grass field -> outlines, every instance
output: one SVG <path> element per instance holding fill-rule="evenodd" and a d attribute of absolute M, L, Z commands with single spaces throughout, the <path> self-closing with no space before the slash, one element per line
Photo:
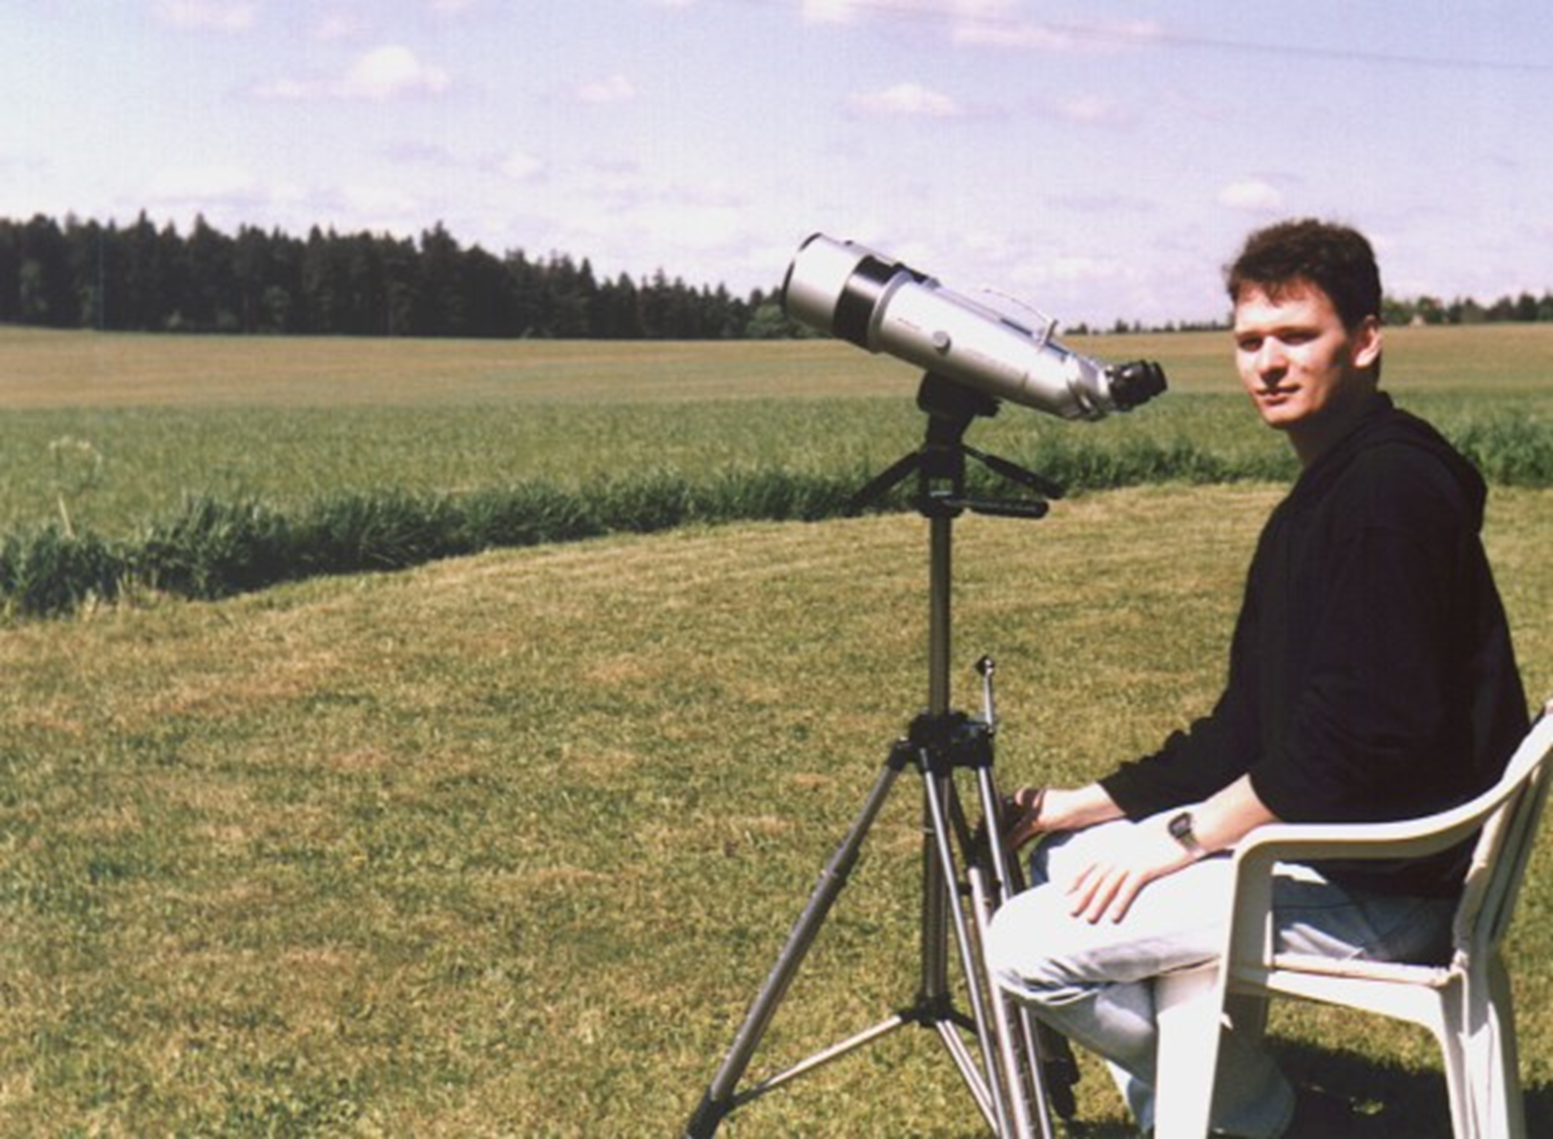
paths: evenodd
<path fill-rule="evenodd" d="M 726 344 L 628 344 L 184 338 L 0 330 L 0 534 L 59 519 L 62 506 L 75 525 L 111 536 L 129 535 L 175 512 L 187 495 L 253 499 L 289 509 L 340 492 L 459 492 L 541 478 L 572 486 L 663 471 L 695 477 L 736 469 L 841 470 L 860 478 L 918 444 L 912 370 L 834 342 Z M 1144 442 L 1191 446 L 1234 465 L 1286 464 L 1283 444 L 1268 434 L 1249 431 L 1223 333 L 1107 338 L 1081 344 L 1109 359 L 1159 358 L 1170 376 L 1172 392 L 1132 414 L 1076 426 L 1012 407 L 978 431 L 986 446 L 1031 463 L 1078 446 L 1113 452 Z M 1553 326 L 1498 326 L 1491 328 L 1395 330 L 1386 362 L 1400 397 L 1456 432 L 1486 425 L 1548 436 L 1553 390 L 1542 370 L 1553 355 Z"/>
<path fill-rule="evenodd" d="M 0 627 L 0 1135 L 648 1136 L 678 1133 L 891 741 L 924 700 L 925 537 L 920 519 L 899 515 L 809 524 L 745 524 L 484 554 L 394 574 L 315 580 L 210 604 L 147 597 L 71 619 Z M 127 339 L 0 332 L 5 456 L 66 436 L 91 440 L 105 455 L 100 484 L 72 492 L 76 519 L 127 525 L 221 476 L 248 492 L 298 501 L 342 478 L 444 489 L 545 472 L 774 461 L 875 465 L 917 443 L 909 375 L 835 346 L 432 345 Z M 1249 546 L 1280 488 L 1256 484 L 1139 487 L 1075 497 L 1039 524 L 969 518 L 957 528 L 957 696 L 972 699 L 969 663 L 984 651 L 998 658 L 1004 782 L 1085 780 L 1158 738 L 1213 697 Z M 891 803 L 757 1067 L 804 1052 L 879 1018 L 915 993 L 917 807 L 908 790 Z M 727 1135 L 978 1135 L 977 1115 L 934 1040 L 908 1030 L 753 1106 L 727 1124 Z M 1443 1086 L 1425 1038 L 1356 1018 L 1286 1007 L 1273 1020 L 1287 1062 L 1367 1101 L 1366 1139 L 1443 1136 Z M 1535 337 L 1485 365 L 1486 341 L 1430 338 L 1398 336 L 1387 375 L 1419 374 L 1417 398 L 1450 415 L 1516 415 L 1544 425 L 1551 389 L 1534 372 L 1553 340 Z M 1496 487 L 1487 532 L 1532 694 L 1553 693 L 1551 490 Z M 1511 946 L 1534 1135 L 1553 1129 L 1553 962 L 1553 862 L 1542 844 Z M 1221 341 L 1125 339 L 1107 352 L 1165 359 L 1177 391 L 1127 420 L 1051 428 L 1070 434 L 1159 429 L 1257 436 L 1214 364 Z M 1086 1061 L 1079 1135 L 1115 1139 L 1122 1111 L 1100 1070 Z M 1010 450 L 1041 417 L 1008 409 L 986 432 Z M 28 486 L 46 517 L 60 490 L 36 475 Z"/>

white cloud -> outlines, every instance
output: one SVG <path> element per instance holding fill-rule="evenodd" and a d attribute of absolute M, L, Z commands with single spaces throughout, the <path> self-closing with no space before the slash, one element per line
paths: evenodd
<path fill-rule="evenodd" d="M 1010 18 L 1017 9 L 1019 0 L 802 0 L 800 7 L 802 18 L 811 23 L 850 24 L 868 17 L 891 19 L 909 18 L 913 19 L 940 18 L 956 21 L 1000 20 Z"/>
<path fill-rule="evenodd" d="M 631 212 L 645 205 L 704 210 L 747 210 L 751 204 L 746 194 L 720 179 L 698 180 L 659 177 L 645 171 L 637 162 L 593 160 L 582 164 L 572 173 L 576 176 L 575 193 L 557 196 L 555 201 L 568 207 L 587 202 L 596 203 L 604 210 L 612 214 Z"/>
<path fill-rule="evenodd" d="M 1051 280 L 1062 282 L 1111 282 L 1127 275 L 1127 269 L 1115 259 L 1070 255 L 1056 258 L 1049 267 Z"/>
<path fill-rule="evenodd" d="M 162 217 L 182 225 L 189 225 L 196 216 L 202 216 L 212 225 L 229 231 L 282 204 L 296 193 L 294 188 L 279 184 L 269 184 L 251 170 L 241 166 L 209 165 L 168 167 L 154 172 L 131 189 L 110 212 L 131 216 L 145 209 L 152 217 Z"/>
<path fill-rule="evenodd" d="M 341 86 L 342 96 L 382 101 L 406 94 L 438 93 L 450 84 L 449 75 L 441 69 L 421 62 L 410 49 L 401 45 L 385 45 L 371 50 L 360 57 L 350 66 Z"/>
<path fill-rule="evenodd" d="M 1074 50 L 1072 37 L 1059 29 L 1047 25 L 1026 23 L 963 23 L 954 28 L 954 43 L 967 46 L 982 46 L 1050 52 L 1068 52 Z"/>
<path fill-rule="evenodd" d="M 414 216 L 420 203 L 415 196 L 397 187 L 359 183 L 343 186 L 339 192 L 343 203 L 352 214 L 377 219 Z"/>
<path fill-rule="evenodd" d="M 253 88 L 253 92 L 257 97 L 268 100 L 287 101 L 298 101 L 324 95 L 326 84 L 288 78 L 280 78 L 258 84 Z"/>
<path fill-rule="evenodd" d="M 195 30 L 212 30 L 232 33 L 247 31 L 255 25 L 256 7 L 253 3 L 230 0 L 157 0 L 153 10 L 157 19 L 174 27 Z"/>
<path fill-rule="evenodd" d="M 1277 188 L 1260 179 L 1246 179 L 1229 184 L 1220 191 L 1218 198 L 1220 204 L 1235 210 L 1261 213 L 1277 211 L 1283 207 L 1283 196 Z"/>
<path fill-rule="evenodd" d="M 302 79 L 283 77 L 258 85 L 253 92 L 260 98 L 293 101 L 329 98 L 351 100 L 384 101 L 402 97 L 439 94 L 451 85 L 450 76 L 443 69 L 424 63 L 408 48 L 401 45 L 384 45 L 367 51 L 351 62 L 342 77 L 335 79 Z"/>
<path fill-rule="evenodd" d="M 955 117 L 964 113 L 959 104 L 949 96 L 915 83 L 903 82 L 880 91 L 855 94 L 849 101 L 853 109 L 871 115 L 941 118 Z"/>
<path fill-rule="evenodd" d="M 180 204 L 254 199 L 260 192 L 259 182 L 250 170 L 235 166 L 170 167 L 154 174 L 145 188 L 150 201 L 157 203 Z"/>
<path fill-rule="evenodd" d="M 958 45 L 1066 53 L 1113 54 L 1157 42 L 1163 30 L 1159 22 L 1144 20 L 1038 20 L 1025 16 L 1022 0 L 800 0 L 800 16 L 808 24 L 855 25 L 870 19 L 926 27 L 947 26 L 950 41 Z"/>
<path fill-rule="evenodd" d="M 1043 22 L 1012 19 L 982 18 L 961 20 L 954 26 L 954 40 L 956 44 L 1067 53 L 1112 54 L 1147 45 L 1157 40 L 1162 30 L 1159 24 L 1149 21 L 1070 22 Z"/>
<path fill-rule="evenodd" d="M 1092 126 L 1129 126 L 1135 121 L 1135 115 L 1116 99 L 1103 95 L 1079 95 L 1060 100 L 1055 106 L 1056 115 L 1067 121 Z"/>
<path fill-rule="evenodd" d="M 801 0 L 801 15 L 804 22 L 837 24 L 853 22 L 857 15 L 857 6 L 854 0 Z"/>
<path fill-rule="evenodd" d="M 514 149 L 500 164 L 501 173 L 516 182 L 528 182 L 537 178 L 542 172 L 544 168 L 540 160 L 521 150 Z"/>
<path fill-rule="evenodd" d="M 636 97 L 637 92 L 633 83 L 625 75 L 617 74 L 604 79 L 580 85 L 577 89 L 577 97 L 583 102 L 600 105 L 630 101 Z"/>
<path fill-rule="evenodd" d="M 359 27 L 348 17 L 338 14 L 328 14 L 319 19 L 315 25 L 312 34 L 315 39 L 324 42 L 348 39 L 356 35 Z"/>

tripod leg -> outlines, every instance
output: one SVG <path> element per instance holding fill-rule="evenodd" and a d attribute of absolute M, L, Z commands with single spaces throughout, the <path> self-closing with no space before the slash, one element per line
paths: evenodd
<path fill-rule="evenodd" d="M 811 895 L 702 1100 L 686 1128 L 685 1139 L 701 1139 L 712 1136 L 724 1117 L 742 1101 L 734 1094 L 772 1018 L 855 865 L 862 844 L 884 804 L 908 757 L 900 746 L 895 747 L 852 826 L 822 872 Z"/>
<path fill-rule="evenodd" d="M 1053 1135 L 1043 1061 L 1036 1034 L 1038 1030 L 1027 1010 L 1014 1002 L 998 989 L 982 961 L 997 1030 L 1005 1085 L 1019 1138 L 1035 1135 L 1038 1126 L 1040 1139 L 1052 1139 Z M 995 909 L 1009 898 L 1015 877 L 1001 834 L 1000 819 L 1001 801 L 997 794 L 989 764 L 976 772 L 985 829 L 976 852 L 991 865 L 974 868 L 972 878 L 979 945 L 985 947 L 988 922 Z M 987 891 L 984 872 L 991 872 L 993 889 Z"/>
<path fill-rule="evenodd" d="M 1073 1088 L 1079 1077 L 1077 1064 L 1067 1040 L 1048 1025 L 1035 1020 L 1026 1006 L 1004 995 L 989 981 L 994 1000 L 1006 1015 L 1011 1011 L 1019 1029 L 1018 1040 L 1030 1072 L 1043 1139 L 1049 1139 L 1051 1133 L 1050 1108 L 1064 1119 L 1072 1119 L 1076 1112 L 1076 1101 Z M 979 846 L 992 865 L 997 885 L 992 898 L 995 909 L 1024 888 L 1024 876 L 1017 858 L 1010 857 L 1001 831 L 1002 801 L 996 790 L 990 767 L 978 772 L 983 814 L 983 841 Z"/>
<path fill-rule="evenodd" d="M 1009 1020 L 1006 1007 L 989 978 L 987 985 L 992 1011 L 1000 1074 L 997 1089 L 1002 1098 L 1005 1117 L 1012 1119 L 1011 1139 L 1032 1139 L 1034 1134 L 1030 1114 L 1027 1090 L 1024 1086 L 1024 1069 L 1020 1062 L 1020 1053 L 1013 1035 L 1014 1027 Z M 984 945 L 988 913 L 991 909 L 983 866 L 972 864 L 967 869 L 967 879 L 970 887 L 972 910 L 978 945 Z M 1041 1139 L 1052 1139 L 1049 1135 L 1043 1135 Z"/>
<path fill-rule="evenodd" d="M 981 1074 L 972 1069 L 963 1072 L 992 1124 L 999 1136 L 1009 1137 L 1012 1133 L 998 1079 L 999 1067 L 981 981 L 982 972 L 972 939 L 964 908 L 957 900 L 951 898 L 948 910 L 961 960 L 962 971 L 981 1054 Z M 959 883 L 951 839 L 951 814 L 958 809 L 953 778 L 928 773 L 927 759 L 924 755 L 925 786 L 931 833 L 935 843 L 943 883 Z M 985 1079 L 972 1079 L 983 1074 Z"/>

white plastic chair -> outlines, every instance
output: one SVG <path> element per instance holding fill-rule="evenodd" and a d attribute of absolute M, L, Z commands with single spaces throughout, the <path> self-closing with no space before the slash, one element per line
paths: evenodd
<path fill-rule="evenodd" d="M 1262 1031 L 1268 997 L 1287 996 L 1345 1006 L 1418 1024 L 1430 1030 L 1441 1045 L 1455 1139 L 1526 1139 L 1511 991 L 1501 952 L 1547 793 L 1546 765 L 1553 754 L 1553 703 L 1552 699 L 1494 787 L 1464 805 L 1421 819 L 1386 824 L 1268 825 L 1241 841 L 1234 855 L 1235 885 L 1223 969 L 1216 964 L 1163 977 L 1155 986 L 1160 1034 L 1155 1128 L 1156 1139 L 1203 1139 L 1208 1130 L 1221 1027 L 1228 1009 L 1235 1009 L 1237 1030 Z M 1277 863 L 1424 856 L 1464 841 L 1481 828 L 1453 926 L 1453 955 L 1447 966 L 1378 963 L 1272 952 L 1272 877 Z"/>

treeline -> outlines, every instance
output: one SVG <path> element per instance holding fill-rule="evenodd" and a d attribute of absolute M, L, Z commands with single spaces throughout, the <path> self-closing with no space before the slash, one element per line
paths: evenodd
<path fill-rule="evenodd" d="M 1436 325 L 1455 325 L 1506 322 L 1553 322 L 1553 293 L 1544 293 L 1540 298 L 1526 291 L 1513 297 L 1507 295 L 1486 306 L 1471 298 L 1457 298 L 1448 302 L 1427 296 L 1408 301 L 1386 298 L 1382 319 L 1391 326 L 1404 326 L 1413 324 Z"/>
<path fill-rule="evenodd" d="M 305 239 L 246 225 L 230 236 L 197 217 L 186 235 L 169 222 L 157 227 L 142 212 L 132 225 L 35 216 L 26 222 L 0 218 L 0 324 L 105 330 L 382 336 L 580 339 L 764 339 L 807 335 L 781 312 L 774 289 L 736 298 L 723 286 L 693 286 L 658 269 L 650 278 L 598 278 L 588 260 L 556 252 L 535 260 L 519 249 L 498 256 L 477 245 L 464 246 L 439 223 L 415 239 L 312 227 Z M 1553 321 L 1553 293 L 1505 296 L 1487 305 L 1472 299 L 1386 299 L 1384 316 L 1389 325 Z M 1140 325 L 1118 321 L 1112 332 L 1149 331 Z M 1163 331 L 1198 327 L 1171 323 Z M 1092 331 L 1078 324 L 1070 333 Z"/>
<path fill-rule="evenodd" d="M 142 213 L 131 226 L 37 216 L 24 222 L 0 218 L 0 323 L 98 330 L 387 336 L 603 339 L 732 339 L 793 335 L 773 296 L 758 290 L 741 299 L 722 287 L 694 287 L 659 270 L 648 279 L 598 279 L 589 262 L 560 253 L 534 260 L 520 250 L 497 256 L 478 245 L 462 246 L 440 223 L 414 240 L 364 232 L 344 234 L 312 227 L 305 239 L 246 225 L 230 236 L 198 217 L 186 235 L 169 222 L 158 227 Z"/>

